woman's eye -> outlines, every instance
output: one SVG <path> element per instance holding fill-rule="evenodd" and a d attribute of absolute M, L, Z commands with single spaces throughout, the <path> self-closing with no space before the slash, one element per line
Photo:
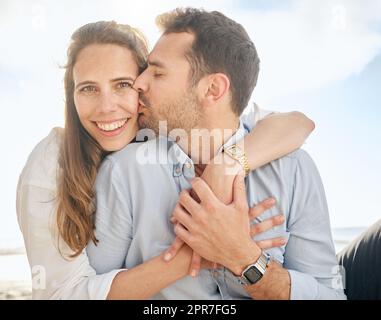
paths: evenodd
<path fill-rule="evenodd" d="M 126 82 L 121 82 L 119 83 L 118 84 L 118 88 L 130 88 L 132 87 L 132 83 Z"/>
<path fill-rule="evenodd" d="M 87 86 L 80 89 L 81 92 L 89 93 L 93 93 L 96 92 L 96 87 L 92 86 Z"/>

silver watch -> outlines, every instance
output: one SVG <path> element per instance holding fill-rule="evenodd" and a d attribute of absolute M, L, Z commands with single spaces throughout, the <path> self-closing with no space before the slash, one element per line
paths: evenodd
<path fill-rule="evenodd" d="M 238 279 L 242 285 L 252 285 L 256 283 L 260 280 L 261 280 L 266 271 L 268 264 L 270 260 L 270 256 L 267 253 L 263 252 L 259 258 L 255 263 L 251 264 L 245 268 L 241 275 Z"/>

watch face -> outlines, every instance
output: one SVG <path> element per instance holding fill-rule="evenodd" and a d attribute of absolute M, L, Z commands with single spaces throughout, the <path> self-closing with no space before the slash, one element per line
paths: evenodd
<path fill-rule="evenodd" d="M 251 284 L 255 284 L 257 282 L 261 279 L 263 275 L 262 274 L 256 267 L 253 266 L 247 270 L 244 274 L 245 278 L 247 278 L 247 279 Z"/>

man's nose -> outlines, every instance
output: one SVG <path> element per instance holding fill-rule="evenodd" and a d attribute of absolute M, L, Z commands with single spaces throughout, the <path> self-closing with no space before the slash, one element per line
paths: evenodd
<path fill-rule="evenodd" d="M 134 83 L 133 88 L 140 93 L 142 93 L 147 92 L 149 87 L 147 79 L 146 74 L 144 71 L 142 74 L 138 76 Z"/>

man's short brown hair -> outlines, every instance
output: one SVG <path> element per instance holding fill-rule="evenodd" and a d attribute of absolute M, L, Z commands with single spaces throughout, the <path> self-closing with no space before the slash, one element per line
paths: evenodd
<path fill-rule="evenodd" d="M 243 111 L 247 106 L 258 79 L 259 67 L 260 61 L 255 47 L 249 36 L 243 27 L 239 24 L 217 11 L 209 12 L 201 9 L 187 8 L 179 8 L 163 14 L 157 17 L 156 21 L 157 25 L 161 28 L 164 34 L 187 32 L 195 35 L 195 39 L 191 48 L 187 54 L 187 58 L 191 66 L 193 84 L 197 84 L 200 79 L 207 74 L 218 73 L 223 73 L 228 76 L 231 83 L 232 103 L 233 110 L 237 115 L 241 115 Z"/>

